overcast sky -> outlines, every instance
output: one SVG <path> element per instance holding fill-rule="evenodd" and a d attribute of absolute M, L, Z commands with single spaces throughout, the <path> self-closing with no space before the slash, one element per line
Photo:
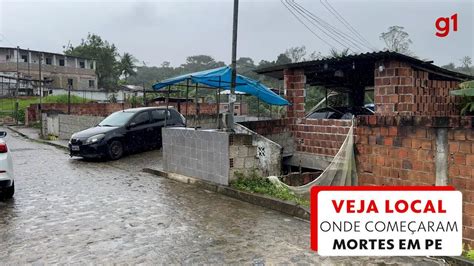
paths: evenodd
<path fill-rule="evenodd" d="M 0 0 L 0 46 L 13 46 L 53 52 L 62 52 L 65 44 L 77 45 L 89 32 L 97 34 L 117 46 L 120 53 L 129 52 L 146 65 L 159 65 L 164 61 L 170 61 L 173 66 L 181 65 L 189 55 L 206 54 L 230 64 L 231 49 L 232 11 L 233 5 L 231 0 L 145 1 L 23 1 L 19 0 L 13 1 Z M 418 1 L 386 1 L 382 0 L 350 1 L 328 0 L 334 8 L 373 45 L 379 49 L 384 49 L 384 44 L 379 38 L 380 33 L 386 31 L 389 26 L 398 25 L 405 27 L 413 42 L 411 47 L 415 54 L 424 59 L 433 59 L 438 66 L 452 62 L 459 65 L 459 59 L 464 56 L 474 57 L 474 0 Z M 278 54 L 293 46 L 305 45 L 308 50 L 328 54 L 329 46 L 317 38 L 296 19 L 283 5 L 279 0 L 240 0 L 238 42 L 238 57 L 248 56 L 254 59 L 257 64 L 261 59 L 274 60 Z M 296 0 L 299 4 L 336 27 L 347 32 L 343 25 L 317 0 L 310 1 Z M 452 32 L 445 38 L 435 37 L 435 19 L 441 16 L 448 17 L 458 13 L 458 32 Z M 341 47 L 322 33 L 314 31 L 337 49 Z"/>

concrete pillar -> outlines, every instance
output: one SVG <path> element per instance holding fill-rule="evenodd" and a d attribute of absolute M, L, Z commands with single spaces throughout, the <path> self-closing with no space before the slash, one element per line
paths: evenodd
<path fill-rule="evenodd" d="M 64 67 L 67 67 L 68 65 L 68 59 L 66 55 L 64 58 Z"/>
<path fill-rule="evenodd" d="M 436 128 L 436 153 L 435 160 L 436 182 L 436 186 L 443 186 L 448 185 L 448 128 Z"/>
<path fill-rule="evenodd" d="M 97 61 L 93 60 L 93 68 L 95 71 L 96 67 L 96 62 Z"/>
<path fill-rule="evenodd" d="M 288 106 L 288 110 L 287 114 L 288 118 L 292 118 L 296 120 L 293 122 L 298 122 L 299 119 L 303 119 L 305 116 L 305 92 L 306 78 L 304 74 L 304 70 L 300 69 L 284 69 L 284 87 L 286 91 L 287 100 L 293 105 Z"/>
<path fill-rule="evenodd" d="M 52 65 L 56 66 L 57 64 L 56 57 L 57 56 L 53 54 L 52 63 Z"/>
<path fill-rule="evenodd" d="M 28 61 L 31 65 L 32 61 L 32 55 L 31 51 L 28 51 Z"/>
<path fill-rule="evenodd" d="M 79 68 L 78 61 L 77 57 L 76 59 L 75 57 L 75 68 Z"/>
<path fill-rule="evenodd" d="M 87 69 L 88 67 L 88 63 L 87 59 L 84 59 L 84 68 Z"/>
<path fill-rule="evenodd" d="M 19 57 L 18 50 L 15 48 L 13 51 L 13 61 L 11 60 L 13 62 L 16 62 L 18 57 Z"/>

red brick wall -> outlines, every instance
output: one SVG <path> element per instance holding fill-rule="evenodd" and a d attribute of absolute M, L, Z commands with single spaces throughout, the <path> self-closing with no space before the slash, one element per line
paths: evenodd
<path fill-rule="evenodd" d="M 334 156 L 340 148 L 346 136 L 352 121 L 343 120 L 321 119 L 305 119 L 305 104 L 304 92 L 306 79 L 302 70 L 284 70 L 284 83 L 286 90 L 288 101 L 293 104 L 288 107 L 287 120 L 288 125 L 296 141 L 296 151 L 304 152 L 328 156 Z"/>
<path fill-rule="evenodd" d="M 377 66 L 374 70 L 374 90 L 376 110 L 376 114 L 381 115 L 425 115 L 442 116 L 459 115 L 459 110 L 455 107 L 460 101 L 460 97 L 449 96 L 449 91 L 456 89 L 459 82 L 453 81 L 430 80 L 428 72 L 414 69 L 407 63 L 391 60 L 377 62 L 376 66 L 382 65 L 385 67 L 383 71 L 379 71 Z"/>
<path fill-rule="evenodd" d="M 282 119 L 278 120 L 253 121 L 243 122 L 241 124 L 254 131 L 264 136 L 290 131 L 295 139 L 297 151 L 329 156 L 334 156 L 340 148 L 346 137 L 351 125 L 351 121 L 345 120 L 317 119 L 301 119 L 299 124 L 293 123 L 294 119 Z"/>
<path fill-rule="evenodd" d="M 123 107 L 121 103 L 82 103 L 80 104 L 71 104 L 71 114 L 78 115 L 101 116 L 107 116 L 114 112 L 119 111 L 123 108 L 127 109 L 133 107 L 129 104 L 124 104 Z M 25 111 L 25 115 L 27 124 L 36 121 L 38 121 L 39 117 L 38 112 L 38 104 L 31 104 Z M 63 113 L 67 113 L 68 109 L 67 104 L 51 103 L 42 104 L 42 112 L 53 111 L 57 111 Z M 207 114 L 211 115 L 216 114 L 216 105 L 214 104 L 200 103 L 200 114 Z M 188 108 L 188 115 L 194 115 L 196 110 L 194 103 L 189 103 Z M 182 102 L 181 107 L 181 112 L 184 116 L 186 108 L 186 104 Z M 148 106 L 162 106 L 162 104 L 151 104 Z M 171 103 L 168 105 L 177 107 L 177 103 Z"/>
<path fill-rule="evenodd" d="M 413 69 L 406 63 L 395 61 L 383 61 L 376 63 L 376 66 L 384 65 L 384 70 L 380 72 L 377 66 L 374 69 L 374 102 L 376 106 L 376 110 L 377 114 L 386 115 L 384 114 L 393 115 L 395 111 L 401 114 L 411 114 L 413 107 Z"/>
<path fill-rule="evenodd" d="M 435 163 L 436 144 L 435 139 L 437 119 L 444 119 L 426 116 L 389 117 L 375 116 L 366 116 L 357 118 L 356 137 L 356 156 L 359 185 L 399 185 L 403 186 L 432 185 L 436 184 Z M 474 247 L 474 117 L 449 117 L 448 141 L 449 151 L 448 174 L 448 184 L 455 186 L 463 195 L 463 232 L 464 242 Z"/>
<path fill-rule="evenodd" d="M 448 134 L 449 155 L 448 170 L 449 168 L 448 177 L 449 184 L 454 186 L 458 190 L 462 192 L 463 198 L 463 237 L 465 238 L 465 242 L 472 247 L 474 246 L 474 128 L 469 129 L 459 129 L 451 130 Z"/>
<path fill-rule="evenodd" d="M 305 117 L 305 100 L 304 93 L 306 81 L 306 78 L 303 70 L 293 70 L 286 69 L 284 72 L 284 86 L 286 90 L 286 98 L 292 105 L 288 106 L 287 117 L 290 118 L 301 119 Z"/>
<path fill-rule="evenodd" d="M 265 136 L 273 134 L 276 134 L 284 132 L 289 131 L 288 123 L 288 119 L 280 119 L 276 120 L 270 120 L 250 121 L 242 122 L 238 123 L 261 135 Z"/>
<path fill-rule="evenodd" d="M 459 82 L 453 81 L 429 80 L 427 71 L 414 71 L 414 85 L 413 94 L 415 105 L 414 110 L 414 114 L 427 115 L 442 116 L 459 115 L 459 111 L 455 105 L 460 104 L 461 98 L 449 95 L 450 90 L 457 89 Z"/>
<path fill-rule="evenodd" d="M 335 156 L 339 150 L 346 137 L 352 122 L 349 120 L 316 119 L 302 119 L 301 123 L 291 125 L 291 130 L 296 141 L 296 150 L 298 151 L 329 156 Z"/>
<path fill-rule="evenodd" d="M 199 112 L 200 114 L 204 114 L 215 115 L 217 112 L 217 108 L 216 104 L 200 103 L 199 106 Z M 196 112 L 196 107 L 194 103 L 181 103 L 180 106 L 180 112 L 184 115 L 186 115 L 186 104 L 187 106 L 187 111 L 188 115 L 194 115 Z M 178 107 L 177 103 L 169 103 L 169 106 L 174 106 L 175 108 L 179 108 Z M 156 106 L 166 106 L 166 104 L 156 104 Z"/>

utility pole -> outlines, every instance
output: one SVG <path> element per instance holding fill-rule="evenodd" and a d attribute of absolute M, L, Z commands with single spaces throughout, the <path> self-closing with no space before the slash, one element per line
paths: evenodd
<path fill-rule="evenodd" d="M 39 53 L 39 78 L 38 76 L 39 84 L 39 105 L 40 111 L 41 113 L 42 97 L 42 65 L 42 55 L 43 54 Z"/>
<path fill-rule="evenodd" d="M 38 65 L 39 75 L 38 79 L 39 83 L 39 105 L 38 109 L 40 117 L 41 134 L 43 137 L 43 128 L 42 109 L 42 70 L 42 58 L 43 54 L 42 53 L 38 53 L 39 59 L 39 67 Z"/>
<path fill-rule="evenodd" d="M 18 125 L 18 120 L 19 104 L 18 100 L 19 86 L 19 55 L 20 49 L 19 51 L 19 46 L 17 46 L 16 61 L 16 86 L 15 99 L 16 97 L 15 104 L 15 117 L 16 125 Z"/>
<path fill-rule="evenodd" d="M 239 2 L 238 0 L 234 0 L 233 15 L 233 23 L 232 46 L 232 54 L 231 71 L 232 69 L 231 76 L 231 93 L 229 96 L 229 107 L 230 115 L 227 121 L 228 122 L 227 126 L 229 130 L 233 131 L 234 127 L 234 103 L 236 100 L 235 90 L 236 84 L 236 67 L 237 45 L 237 37 L 238 15 L 238 8 Z"/>
<path fill-rule="evenodd" d="M 71 91 L 72 85 L 69 85 L 68 88 L 68 94 L 67 103 L 68 101 L 67 110 L 69 116 L 71 112 Z"/>
<path fill-rule="evenodd" d="M 143 102 L 144 106 L 148 106 L 147 97 L 146 99 L 147 95 L 146 97 L 146 91 L 145 82 L 143 82 Z"/>

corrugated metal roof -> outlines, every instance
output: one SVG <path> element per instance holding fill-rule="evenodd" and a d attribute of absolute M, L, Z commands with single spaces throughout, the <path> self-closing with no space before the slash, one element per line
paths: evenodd
<path fill-rule="evenodd" d="M 372 52 L 357 54 L 352 54 L 347 56 L 327 58 L 317 60 L 286 64 L 262 68 L 256 69 L 255 72 L 261 74 L 267 75 L 279 78 L 283 78 L 283 69 L 307 69 L 326 64 L 337 67 L 337 64 L 341 64 L 351 62 L 357 63 L 357 61 L 376 61 L 386 59 L 396 59 L 407 62 L 414 67 L 421 68 L 430 72 L 462 80 L 474 79 L 474 77 L 472 76 L 457 72 L 442 68 L 433 64 L 432 61 L 425 61 L 399 53 L 387 51 L 381 51 L 377 52 Z"/>

